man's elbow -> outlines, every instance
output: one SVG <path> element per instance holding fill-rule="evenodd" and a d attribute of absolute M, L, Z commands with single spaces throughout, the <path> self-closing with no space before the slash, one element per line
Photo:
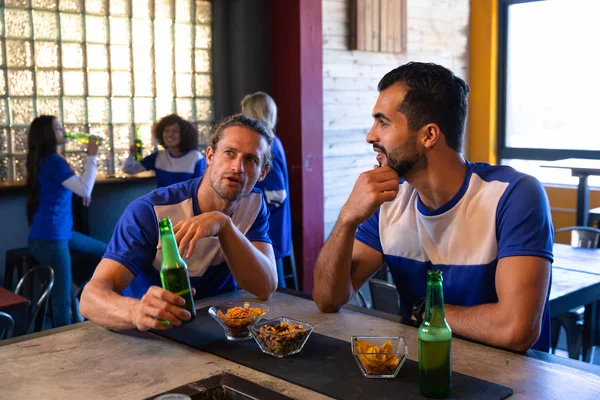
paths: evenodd
<path fill-rule="evenodd" d="M 541 331 L 541 323 L 537 323 L 532 326 L 532 325 L 517 324 L 517 326 L 513 327 L 509 332 L 508 340 L 506 346 L 508 349 L 520 352 L 525 352 L 539 339 Z"/>
<path fill-rule="evenodd" d="M 341 306 L 328 299 L 325 299 L 317 294 L 316 291 L 313 291 L 313 298 L 315 303 L 320 311 L 324 313 L 332 313 L 337 312 L 340 310 Z"/>
<path fill-rule="evenodd" d="M 79 307 L 80 309 L 80 313 L 85 319 L 90 319 L 91 309 L 90 311 L 91 305 L 88 296 L 89 295 L 87 288 L 87 284 L 82 291 Z"/>

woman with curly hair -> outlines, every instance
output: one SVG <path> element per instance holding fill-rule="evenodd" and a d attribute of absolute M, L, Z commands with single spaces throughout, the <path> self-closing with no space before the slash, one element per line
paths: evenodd
<path fill-rule="evenodd" d="M 124 164 L 123 171 L 128 174 L 134 174 L 149 170 L 154 170 L 156 174 L 157 186 L 162 187 L 202 176 L 206 165 L 205 159 L 198 149 L 198 131 L 194 125 L 175 114 L 171 114 L 162 118 L 153 128 L 153 135 L 164 149 L 153 153 L 138 162 L 135 157 L 136 153 L 135 144 L 130 149 L 130 155 Z"/>

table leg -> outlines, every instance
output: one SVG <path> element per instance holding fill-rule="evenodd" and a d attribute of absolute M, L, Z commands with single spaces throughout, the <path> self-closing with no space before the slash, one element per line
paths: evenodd
<path fill-rule="evenodd" d="M 593 302 L 585 306 L 584 319 L 583 329 L 582 352 L 582 360 L 585 362 L 590 362 L 591 351 L 593 346 L 596 344 L 595 338 L 597 330 L 598 325 L 598 321 L 597 317 L 598 313 L 597 302 Z"/>
<path fill-rule="evenodd" d="M 576 222 L 577 226 L 587 226 L 589 210 L 589 194 L 588 179 L 588 175 L 577 175 L 579 179 L 578 187 L 577 192 L 577 213 Z"/>

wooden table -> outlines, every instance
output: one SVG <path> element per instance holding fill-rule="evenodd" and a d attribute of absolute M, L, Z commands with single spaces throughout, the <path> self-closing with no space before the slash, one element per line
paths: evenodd
<path fill-rule="evenodd" d="M 591 175 L 600 175 L 600 160 L 580 159 L 571 158 L 547 162 L 541 165 L 543 167 L 552 168 L 567 169 L 571 170 L 573 176 L 579 177 L 577 193 L 577 226 L 587 226 L 589 213 L 589 194 L 588 177 Z"/>
<path fill-rule="evenodd" d="M 12 292 L 0 286 L 0 310 L 11 315 L 15 323 L 13 336 L 18 336 L 23 334 L 26 332 L 27 314 L 27 307 L 30 302 L 27 298 L 23 297 Z"/>
<path fill-rule="evenodd" d="M 600 274 L 600 248 L 594 248 L 590 249 L 582 248 L 575 248 L 567 244 L 554 243 L 553 250 L 554 259 L 553 268 L 559 268 L 595 274 Z"/>
<path fill-rule="evenodd" d="M 60 399 L 64 398 L 117 399 L 142 399 L 187 383 L 223 372 L 229 372 L 294 398 L 309 399 L 322 399 L 327 398 L 309 390 L 206 353 L 151 334 L 131 331 L 116 334 L 89 322 L 57 329 L 57 333 L 24 341 L 8 341 L 7 346 L 0 346 L 0 385 L 3 397 L 23 399 Z M 600 367 L 532 351 L 527 352 L 536 358 L 501 350 L 455 338 L 453 342 L 453 370 L 513 388 L 515 399 L 551 399 L 556 398 L 575 399 L 598 398 L 600 394 Z M 364 313 L 360 308 L 350 306 L 335 314 L 319 313 L 314 302 L 277 292 L 268 303 L 270 309 L 267 318 L 284 315 L 314 324 L 316 332 L 347 341 L 351 335 L 405 335 L 411 360 L 417 360 L 417 328 Z M 198 301 L 196 306 L 200 308 L 228 299 L 253 299 L 250 294 L 242 291 L 213 299 Z"/>

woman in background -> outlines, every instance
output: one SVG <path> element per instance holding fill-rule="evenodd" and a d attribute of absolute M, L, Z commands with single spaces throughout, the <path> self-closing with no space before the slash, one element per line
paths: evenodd
<path fill-rule="evenodd" d="M 52 314 L 52 326 L 57 327 L 81 321 L 73 288 L 70 250 L 76 250 L 87 257 L 101 259 L 106 249 L 107 244 L 72 230 L 73 226 L 72 209 L 72 193 L 82 197 L 85 206 L 89 206 L 96 175 L 98 142 L 90 139 L 84 164 L 84 171 L 81 177 L 76 176 L 73 170 L 67 162 L 59 153 L 59 149 L 65 142 L 65 132 L 60 122 L 53 116 L 41 116 L 33 120 L 28 130 L 28 143 L 26 188 L 28 196 L 27 203 L 27 215 L 30 226 L 28 245 L 29 252 L 43 265 L 49 265 L 54 271 L 54 284 L 50 294 Z"/>
<path fill-rule="evenodd" d="M 275 102 L 267 93 L 257 92 L 244 97 L 241 103 L 242 113 L 247 116 L 261 121 L 273 135 L 274 141 L 272 153 L 272 166 L 264 180 L 256 183 L 255 187 L 261 189 L 270 211 L 269 224 L 269 236 L 272 242 L 277 264 L 278 287 L 286 287 L 282 259 L 291 255 L 291 215 L 289 197 L 288 171 L 285 153 L 281 141 L 274 133 L 274 129 L 277 119 L 277 108 Z"/>
<path fill-rule="evenodd" d="M 174 113 L 161 119 L 153 128 L 153 135 L 164 149 L 153 153 L 138 162 L 135 157 L 137 150 L 135 144 L 130 148 L 130 155 L 123 165 L 123 171 L 128 174 L 135 174 L 143 171 L 152 170 L 156 171 L 157 186 L 162 187 L 202 176 L 206 166 L 205 158 L 198 149 L 198 131 L 194 125 Z"/>

